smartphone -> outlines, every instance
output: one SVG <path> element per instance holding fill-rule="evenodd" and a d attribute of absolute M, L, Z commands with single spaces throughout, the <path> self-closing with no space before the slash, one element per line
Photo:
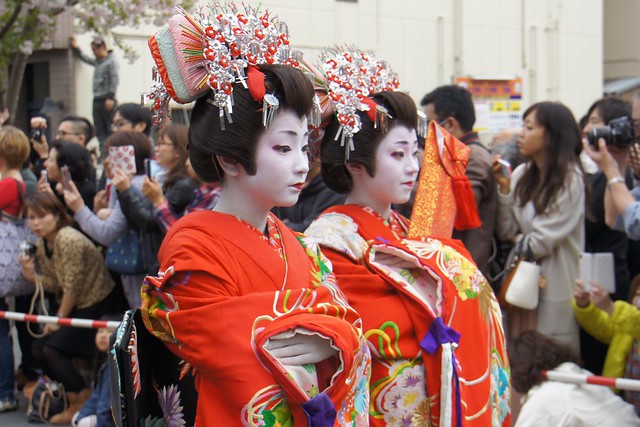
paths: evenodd
<path fill-rule="evenodd" d="M 498 162 L 501 166 L 501 174 L 506 177 L 510 179 L 512 171 L 511 164 L 507 161 L 502 159 L 498 159 Z"/>
<path fill-rule="evenodd" d="M 48 174 L 46 169 L 42 169 L 40 175 L 41 179 L 48 183 Z"/>
<path fill-rule="evenodd" d="M 135 159 L 135 149 L 133 145 L 129 145 L 127 146 L 113 146 L 109 148 L 109 152 L 110 166 L 112 170 L 119 169 L 127 175 L 135 175 L 137 171 Z"/>
<path fill-rule="evenodd" d="M 71 190 L 70 181 L 71 183 L 71 175 L 68 166 L 62 166 L 60 169 L 62 177 L 62 182 L 64 190 L 69 191 Z"/>
<path fill-rule="evenodd" d="M 144 160 L 144 166 L 145 174 L 147 177 L 147 178 L 151 180 L 152 179 L 151 172 L 151 159 L 147 158 L 145 159 Z"/>

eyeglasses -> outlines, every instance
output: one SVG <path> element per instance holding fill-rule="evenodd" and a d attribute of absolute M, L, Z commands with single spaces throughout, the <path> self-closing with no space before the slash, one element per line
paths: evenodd
<path fill-rule="evenodd" d="M 117 122 L 114 122 L 111 126 L 112 130 L 119 129 L 120 129 L 128 125 L 132 125 L 133 124 L 129 121 L 125 120 L 121 120 Z"/>
<path fill-rule="evenodd" d="M 55 135 L 59 138 L 63 138 L 69 135 L 79 135 L 79 133 L 73 132 L 69 132 L 62 130 L 58 130 L 57 134 Z"/>
<path fill-rule="evenodd" d="M 431 121 L 434 121 L 439 125 L 443 127 L 447 124 L 446 123 L 450 121 L 451 117 L 451 116 L 445 117 L 447 118 L 440 119 L 437 117 L 431 117 L 427 116 L 427 124 L 430 124 Z"/>

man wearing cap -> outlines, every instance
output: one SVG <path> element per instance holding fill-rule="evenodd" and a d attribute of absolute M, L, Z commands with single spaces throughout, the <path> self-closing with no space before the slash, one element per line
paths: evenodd
<path fill-rule="evenodd" d="M 91 46 L 95 59 L 86 55 L 80 50 L 75 36 L 70 36 L 70 43 L 75 55 L 84 62 L 95 67 L 93 79 L 93 115 L 95 131 L 102 150 L 106 138 L 111 132 L 111 125 L 116 105 L 116 101 L 115 96 L 118 84 L 118 66 L 113 51 L 107 49 L 106 43 L 104 39 L 100 37 L 95 37 L 91 43 Z"/>

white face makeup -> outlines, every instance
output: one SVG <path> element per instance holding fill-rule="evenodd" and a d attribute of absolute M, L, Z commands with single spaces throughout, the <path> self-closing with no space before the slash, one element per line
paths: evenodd
<path fill-rule="evenodd" d="M 375 173 L 372 178 L 364 171 L 356 176 L 352 174 L 354 181 L 354 187 L 349 198 L 374 209 L 383 215 L 389 209 L 391 204 L 401 204 L 408 201 L 418 176 L 419 166 L 417 158 L 418 144 L 415 129 L 410 129 L 404 126 L 396 126 L 385 135 L 377 148 L 376 155 Z"/>
<path fill-rule="evenodd" d="M 256 148 L 256 175 L 249 175 L 244 172 L 239 178 L 242 186 L 255 202 L 259 208 L 265 208 L 269 210 L 275 206 L 291 206 L 296 203 L 309 170 L 307 153 L 308 149 L 308 131 L 306 118 L 298 118 L 293 112 L 285 110 L 279 112 L 275 120 L 266 132 L 261 136 Z"/>

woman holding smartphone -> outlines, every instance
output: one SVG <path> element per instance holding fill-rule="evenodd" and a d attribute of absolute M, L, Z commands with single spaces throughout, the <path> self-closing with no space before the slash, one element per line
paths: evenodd
<path fill-rule="evenodd" d="M 498 237 L 530 251 L 535 261 L 541 265 L 542 279 L 546 284 L 541 290 L 538 306 L 535 310 L 509 309 L 507 323 L 510 338 L 515 338 L 523 331 L 533 329 L 563 342 L 579 353 L 579 330 L 573 314 L 572 305 L 573 288 L 578 277 L 579 257 L 584 248 L 585 181 L 578 155 L 581 149 L 581 133 L 571 112 L 563 104 L 552 102 L 542 102 L 533 105 L 524 112 L 524 126 L 518 146 L 521 155 L 528 160 L 515 169 L 511 178 L 502 174 L 502 165 L 496 160 L 494 164 L 494 170 L 499 189 L 499 203 L 497 229 Z"/>
<path fill-rule="evenodd" d="M 41 175 L 38 184 L 38 191 L 55 191 L 62 200 L 62 195 L 65 190 L 70 188 L 69 181 L 73 182 L 84 202 L 91 209 L 93 206 L 93 200 L 96 193 L 95 171 L 93 170 L 90 153 L 84 147 L 72 142 L 61 140 L 55 140 L 51 145 L 48 157 L 44 164 L 46 173 Z"/>
<path fill-rule="evenodd" d="M 74 219 L 84 233 L 96 242 L 106 247 L 111 246 L 132 230 L 130 225 L 121 208 L 114 182 L 107 184 L 108 202 L 107 208 L 94 213 L 84 201 L 80 193 L 72 182 L 70 190 L 64 190 L 64 198 L 67 205 L 74 214 Z M 107 153 L 111 147 L 133 147 L 134 157 L 137 173 L 130 177 L 125 174 L 121 174 L 121 179 L 126 179 L 135 190 L 139 192 L 143 181 L 144 162 L 151 155 L 151 140 L 142 133 L 134 132 L 120 132 L 109 136 L 105 142 L 105 149 Z M 123 288 L 129 307 L 134 308 L 140 306 L 140 285 L 144 277 L 143 272 L 133 273 L 114 272 L 120 273 Z M 113 179 L 113 170 L 109 156 L 104 161 L 105 168 L 104 173 L 109 179 Z M 157 255 L 153 254 L 154 260 Z"/>
<path fill-rule="evenodd" d="M 157 164 L 163 169 L 153 179 L 148 176 L 144 178 L 141 190 L 143 197 L 128 190 L 122 186 L 118 187 L 120 202 L 127 217 L 143 231 L 159 231 L 163 234 L 167 231 L 159 225 L 157 217 L 160 208 L 164 206 L 181 216 L 189 204 L 193 201 L 198 183 L 189 176 L 186 164 L 188 157 L 187 149 L 189 128 L 185 125 L 179 124 L 171 124 L 159 129 L 155 150 Z"/>

